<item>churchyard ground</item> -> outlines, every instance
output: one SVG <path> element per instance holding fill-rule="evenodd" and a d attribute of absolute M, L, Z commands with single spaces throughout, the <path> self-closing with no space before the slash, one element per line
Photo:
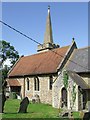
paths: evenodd
<path fill-rule="evenodd" d="M 57 118 L 58 120 L 59 116 L 59 110 L 55 108 L 54 109 L 51 105 L 45 104 L 40 104 L 42 103 L 36 104 L 32 104 L 31 102 L 28 106 L 27 113 L 18 113 L 19 108 L 20 104 L 21 101 L 16 99 L 8 99 L 5 104 L 4 114 L 3 112 L 2 116 L 3 120 L 5 118 Z M 79 112 L 74 112 L 74 117 L 79 118 L 80 116 L 79 117 Z"/>

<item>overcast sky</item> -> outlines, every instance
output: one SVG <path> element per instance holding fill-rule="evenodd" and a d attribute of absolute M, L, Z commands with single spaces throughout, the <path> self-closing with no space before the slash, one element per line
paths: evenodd
<path fill-rule="evenodd" d="M 35 3 L 29 2 L 16 2 L 10 3 L 12 2 L 6 2 L 8 3 L 3 2 L 2 5 L 2 20 L 8 24 L 24 33 L 30 37 L 41 43 L 43 43 L 44 38 L 44 34 L 46 25 L 46 21 L 48 5 L 52 6 L 50 7 L 52 25 L 53 37 L 54 43 L 58 44 L 62 47 L 63 46 L 70 45 L 72 41 L 73 36 L 74 37 L 78 48 L 85 47 L 88 45 L 88 3 L 86 2 L 62 2 L 38 2 L 33 2 Z M 37 52 L 37 44 L 31 41 L 23 36 L 19 34 L 7 27 L 3 25 L 2 28 L 2 38 L 0 35 L 0 38 L 9 42 L 14 46 L 21 56 L 22 55 L 30 55 Z"/>

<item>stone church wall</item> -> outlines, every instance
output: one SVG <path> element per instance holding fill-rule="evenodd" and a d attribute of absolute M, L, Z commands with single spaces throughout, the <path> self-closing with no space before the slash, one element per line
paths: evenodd
<path fill-rule="evenodd" d="M 29 83 L 29 90 L 27 90 L 27 78 L 25 78 L 25 97 L 26 95 L 29 99 L 30 101 L 34 94 L 34 78 L 32 77 L 28 77 Z"/>
<path fill-rule="evenodd" d="M 25 95 L 26 96 L 30 99 L 28 100 L 32 100 L 32 99 L 37 93 L 39 95 L 40 99 L 40 100 L 42 103 L 51 104 L 52 106 L 52 90 L 50 90 L 49 85 L 49 75 L 45 76 L 41 76 L 37 77 L 39 78 L 39 91 L 35 91 L 34 86 L 34 77 L 28 77 L 25 78 L 25 88 L 24 87 L 24 78 L 22 78 L 18 79 L 21 85 L 21 93 L 22 99 L 24 97 L 24 93 Z M 29 82 L 29 90 L 27 90 L 27 78 L 28 78 Z M 53 76 L 53 80 L 57 77 Z M 25 94 L 24 92 L 24 88 L 25 90 Z"/>
<path fill-rule="evenodd" d="M 24 98 L 24 78 L 20 78 L 16 79 L 20 82 L 21 88 L 21 93 L 20 91 L 21 98 Z"/>
<path fill-rule="evenodd" d="M 61 76 L 60 74 L 58 78 L 53 85 L 53 90 L 52 95 L 53 93 L 52 97 L 53 95 L 52 101 L 53 99 L 52 103 L 52 106 L 56 108 L 59 108 L 60 94 L 60 89 L 63 85 L 62 78 L 62 73 Z"/>
<path fill-rule="evenodd" d="M 52 90 L 49 89 L 49 77 L 47 76 L 45 77 L 41 77 L 40 80 L 40 98 L 42 103 L 45 103 L 52 104 Z"/>
<path fill-rule="evenodd" d="M 71 109 L 71 106 L 73 110 L 78 110 L 78 87 L 74 81 L 69 77 L 68 82 L 67 95 L 67 108 L 70 109 Z M 55 83 L 54 82 L 53 88 L 52 98 L 53 97 L 52 101 L 53 99 L 52 103 L 53 107 L 57 108 L 61 108 L 61 101 L 60 100 L 62 96 L 61 95 L 61 91 L 64 86 L 63 83 L 63 72 L 62 72 Z M 72 93 L 73 85 L 76 85 L 75 92 L 76 90 L 76 98 L 74 104 L 75 105 L 71 105 L 73 104 L 72 97 Z"/>

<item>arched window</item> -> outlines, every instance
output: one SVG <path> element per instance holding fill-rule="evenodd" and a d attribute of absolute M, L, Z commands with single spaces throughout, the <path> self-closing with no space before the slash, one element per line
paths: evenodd
<path fill-rule="evenodd" d="M 27 89 L 28 91 L 30 86 L 29 83 L 29 79 L 27 77 Z"/>
<path fill-rule="evenodd" d="M 36 77 L 34 79 L 34 89 L 35 91 L 39 91 L 39 79 L 40 78 Z"/>
<path fill-rule="evenodd" d="M 52 90 L 52 86 L 53 80 L 53 76 L 50 76 L 49 79 L 49 89 Z"/>
<path fill-rule="evenodd" d="M 67 91 L 65 87 L 63 87 L 61 91 L 61 94 L 62 98 L 61 96 L 62 100 L 62 107 L 66 106 L 67 108 Z"/>

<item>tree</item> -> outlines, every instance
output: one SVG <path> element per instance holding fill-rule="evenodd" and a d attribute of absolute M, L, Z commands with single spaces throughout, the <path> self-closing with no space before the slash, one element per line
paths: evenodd
<path fill-rule="evenodd" d="M 3 40 L 1 41 L 2 45 L 2 51 L 1 49 L 2 53 L 2 62 L 3 62 L 8 58 L 10 58 L 11 59 L 11 63 L 14 64 L 19 57 L 19 54 L 18 53 L 13 46 L 10 45 L 10 43 Z"/>
<path fill-rule="evenodd" d="M 19 54 L 18 53 L 13 46 L 10 45 L 10 43 L 3 40 L 1 41 L 0 42 L 0 101 L 2 101 L 2 107 L 0 107 L 0 112 L 1 114 L 4 110 L 4 106 L 6 99 L 5 95 L 5 91 L 7 84 L 8 83 L 4 80 L 7 78 L 7 74 L 10 68 L 11 67 L 6 66 L 8 65 L 2 66 L 2 64 L 8 59 L 10 59 L 10 61 L 12 65 L 13 66 L 16 61 L 19 57 Z M 2 79 L 1 76 L 1 72 L 2 74 Z"/>
<path fill-rule="evenodd" d="M 11 68 L 12 67 L 19 57 L 19 54 L 18 53 L 13 46 L 10 45 L 10 43 L 3 40 L 1 41 L 0 42 L 0 47 L 1 45 L 0 50 L 1 55 L 0 55 L 2 58 L 2 64 L 8 59 L 10 59 L 11 64 Z M 8 70 L 9 72 L 10 66 L 9 68 L 6 64 L 2 69 L 2 75 L 4 80 L 7 76 Z"/>

